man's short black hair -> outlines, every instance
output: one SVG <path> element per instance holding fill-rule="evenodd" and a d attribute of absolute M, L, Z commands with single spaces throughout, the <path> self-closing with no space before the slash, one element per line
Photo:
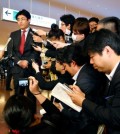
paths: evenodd
<path fill-rule="evenodd" d="M 114 32 L 120 36 L 120 21 L 118 17 L 112 16 L 110 17 L 106 17 L 100 20 L 98 24 L 103 24 L 105 29 L 106 29 L 110 28 L 108 29 L 112 31 L 113 32 Z M 108 24 L 113 24 L 109 27 L 107 27 Z"/>
<path fill-rule="evenodd" d="M 83 46 L 79 45 L 79 43 L 74 43 L 70 45 L 63 48 L 57 50 L 57 55 L 56 59 L 62 63 L 66 63 L 70 65 L 71 62 L 74 61 L 75 61 L 78 66 L 82 66 L 83 65 L 87 62 L 88 62 L 88 57 L 84 52 Z"/>
<path fill-rule="evenodd" d="M 99 21 L 99 19 L 95 17 L 91 17 L 89 20 L 89 23 L 94 21 L 94 22 L 98 23 Z"/>
<path fill-rule="evenodd" d="M 87 51 L 89 54 L 89 52 L 102 54 L 103 49 L 107 46 L 108 46 L 112 49 L 113 49 L 114 52 L 118 55 L 120 55 L 120 39 L 118 35 L 114 33 L 107 29 L 102 29 L 100 30 L 95 32 L 91 34 L 86 38 L 85 45 Z"/>
<path fill-rule="evenodd" d="M 61 15 L 60 20 L 64 22 L 67 27 L 70 23 L 71 27 L 71 32 L 74 24 L 75 18 L 72 14 L 66 14 L 62 16 Z"/>
<path fill-rule="evenodd" d="M 27 19 L 31 19 L 31 15 L 30 14 L 27 10 L 24 9 L 20 11 L 16 14 L 16 21 L 19 15 L 24 15 Z"/>

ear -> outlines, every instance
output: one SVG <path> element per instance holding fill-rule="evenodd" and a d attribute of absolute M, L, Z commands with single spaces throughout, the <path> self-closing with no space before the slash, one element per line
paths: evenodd
<path fill-rule="evenodd" d="M 64 70 L 65 70 L 65 66 L 63 65 L 61 65 L 61 69 Z"/>
<path fill-rule="evenodd" d="M 85 37 L 85 35 L 84 34 L 80 34 L 82 39 L 86 38 Z"/>
<path fill-rule="evenodd" d="M 31 21 L 31 19 L 28 19 L 29 24 Z"/>
<path fill-rule="evenodd" d="M 71 66 L 76 66 L 76 62 L 73 60 L 72 59 Z"/>
<path fill-rule="evenodd" d="M 71 25 L 69 24 L 68 23 L 67 27 L 70 31 L 71 28 Z"/>
<path fill-rule="evenodd" d="M 110 55 L 114 52 L 112 48 L 109 46 L 105 46 L 104 50 L 106 53 L 106 54 Z"/>

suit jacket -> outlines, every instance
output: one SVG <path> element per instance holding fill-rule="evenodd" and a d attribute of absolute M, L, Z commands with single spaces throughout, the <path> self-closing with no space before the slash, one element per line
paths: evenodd
<path fill-rule="evenodd" d="M 88 112 L 98 121 L 106 125 L 106 126 L 108 130 L 108 134 L 119 134 L 120 132 L 120 62 L 111 81 L 110 84 L 109 88 L 106 89 L 105 94 L 103 101 L 100 101 L 104 103 L 100 104 L 102 103 L 96 103 L 91 101 L 87 99 L 86 98 L 84 102 L 83 103 L 83 109 Z"/>
<path fill-rule="evenodd" d="M 25 70 L 23 69 L 19 66 L 17 65 L 18 61 L 23 60 L 27 60 L 29 64 L 31 63 L 31 59 L 35 59 L 36 53 L 33 48 L 31 44 L 33 41 L 32 35 L 30 33 L 31 29 L 30 29 L 27 36 L 24 49 L 24 53 L 21 55 L 19 51 L 19 47 L 21 39 L 21 30 L 19 30 L 12 32 L 10 36 L 11 38 L 10 42 L 9 43 L 7 48 L 8 52 L 8 55 L 12 55 L 14 58 L 14 66 L 13 71 L 14 69 L 13 73 L 20 73 L 21 70 Z"/>
<path fill-rule="evenodd" d="M 103 94 L 99 91 L 102 91 L 104 86 L 101 84 L 104 79 L 105 79 L 102 73 L 100 73 L 91 66 L 93 65 L 87 64 L 86 63 L 80 71 L 78 75 L 76 85 L 78 85 L 82 91 L 87 95 L 85 96 L 91 100 L 96 101 L 96 98 L 99 98 L 100 94 L 101 95 Z M 92 116 L 89 115 L 84 109 L 79 113 L 71 109 L 65 108 L 62 112 L 64 115 L 70 118 L 71 118 L 71 129 L 73 126 L 73 131 L 75 131 L 79 133 L 90 134 L 88 133 L 96 134 L 97 132 L 98 125 Z M 86 131 L 87 130 L 89 131 Z"/>

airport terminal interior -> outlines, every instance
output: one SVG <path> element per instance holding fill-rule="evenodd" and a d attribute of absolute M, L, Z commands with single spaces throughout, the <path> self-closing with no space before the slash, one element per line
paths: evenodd
<path fill-rule="evenodd" d="M 120 1 L 118 0 L 104 0 L 100 1 L 94 0 L 19 0 L 19 3 L 18 0 L 0 0 L 0 51 L 3 50 L 6 52 L 7 45 L 9 41 L 10 33 L 19 29 L 19 28 L 16 22 L 14 14 L 17 14 L 19 10 L 25 9 L 31 13 L 33 21 L 31 23 L 30 27 L 33 29 L 40 29 L 45 31 L 46 32 L 45 36 L 47 35 L 51 27 L 51 22 L 55 22 L 59 27 L 61 23 L 60 21 L 60 17 L 65 14 L 71 14 L 76 18 L 81 17 L 85 17 L 88 19 L 94 17 L 99 18 L 99 20 L 110 16 L 115 16 L 119 18 L 120 18 Z M 14 93 L 13 78 L 12 78 L 10 86 L 11 90 L 6 90 L 6 86 L 7 70 L 3 70 L 2 62 L 1 57 L 0 62 L 0 134 L 8 134 L 9 130 L 9 128 L 6 124 L 3 118 L 3 109 L 9 97 L 13 95 Z M 50 92 L 44 91 L 41 93 L 48 98 L 50 98 Z M 40 111 L 41 107 L 38 101 L 36 103 L 37 109 L 37 113 L 40 114 Z M 41 23 L 37 21 L 43 20 L 45 21 Z M 107 134 L 106 128 L 103 134 Z M 26 91 L 24 95 L 26 96 Z M 23 20 L 21 19 L 21 21 L 25 21 Z M 46 24 L 45 20 L 47 20 Z M 44 41 L 44 40 L 45 39 L 41 40 Z"/>

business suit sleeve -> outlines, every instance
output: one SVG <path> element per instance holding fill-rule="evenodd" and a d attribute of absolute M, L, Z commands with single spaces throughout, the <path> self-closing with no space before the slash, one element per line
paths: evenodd
<path fill-rule="evenodd" d="M 54 113 L 59 114 L 60 114 L 60 110 L 59 112 L 58 108 L 56 108 L 56 107 L 50 100 L 46 99 L 41 105 L 45 110 L 48 114 L 56 114 Z"/>
<path fill-rule="evenodd" d="M 41 89 L 48 90 L 52 90 L 58 82 L 70 84 L 73 84 L 73 81 L 68 73 L 62 74 L 59 76 L 57 80 L 49 81 L 45 81 L 45 80 L 42 76 L 40 72 L 39 72 L 37 73 L 36 73 L 35 77 L 38 81 L 39 86 Z"/>
<path fill-rule="evenodd" d="M 10 34 L 10 37 L 11 39 L 7 46 L 8 55 L 12 55 L 14 58 L 14 62 L 16 63 L 20 60 L 20 56 L 17 56 L 19 55 L 15 53 L 17 52 L 18 54 L 18 50 L 16 50 L 19 48 L 18 44 L 20 43 L 20 37 L 19 39 L 20 34 L 20 30 L 13 32 Z M 17 49 L 16 48 L 15 46 L 17 46 Z"/>
<path fill-rule="evenodd" d="M 104 104 L 102 105 L 97 104 L 87 99 L 84 100 L 83 105 L 84 106 L 82 106 L 84 110 L 88 112 L 88 113 L 94 117 L 102 123 L 106 124 L 112 127 L 118 127 L 119 129 L 120 125 L 120 84 L 117 83 L 120 83 L 120 79 L 119 82 L 117 82 L 114 86 L 114 91 L 116 91 L 114 96 L 108 96 L 108 98 L 104 100 Z"/>
<path fill-rule="evenodd" d="M 48 90 L 52 90 L 54 87 L 58 82 L 58 80 L 54 80 L 49 82 L 45 81 L 45 80 L 40 72 L 36 74 L 35 77 L 38 81 L 39 83 L 38 84 L 41 89 Z"/>

